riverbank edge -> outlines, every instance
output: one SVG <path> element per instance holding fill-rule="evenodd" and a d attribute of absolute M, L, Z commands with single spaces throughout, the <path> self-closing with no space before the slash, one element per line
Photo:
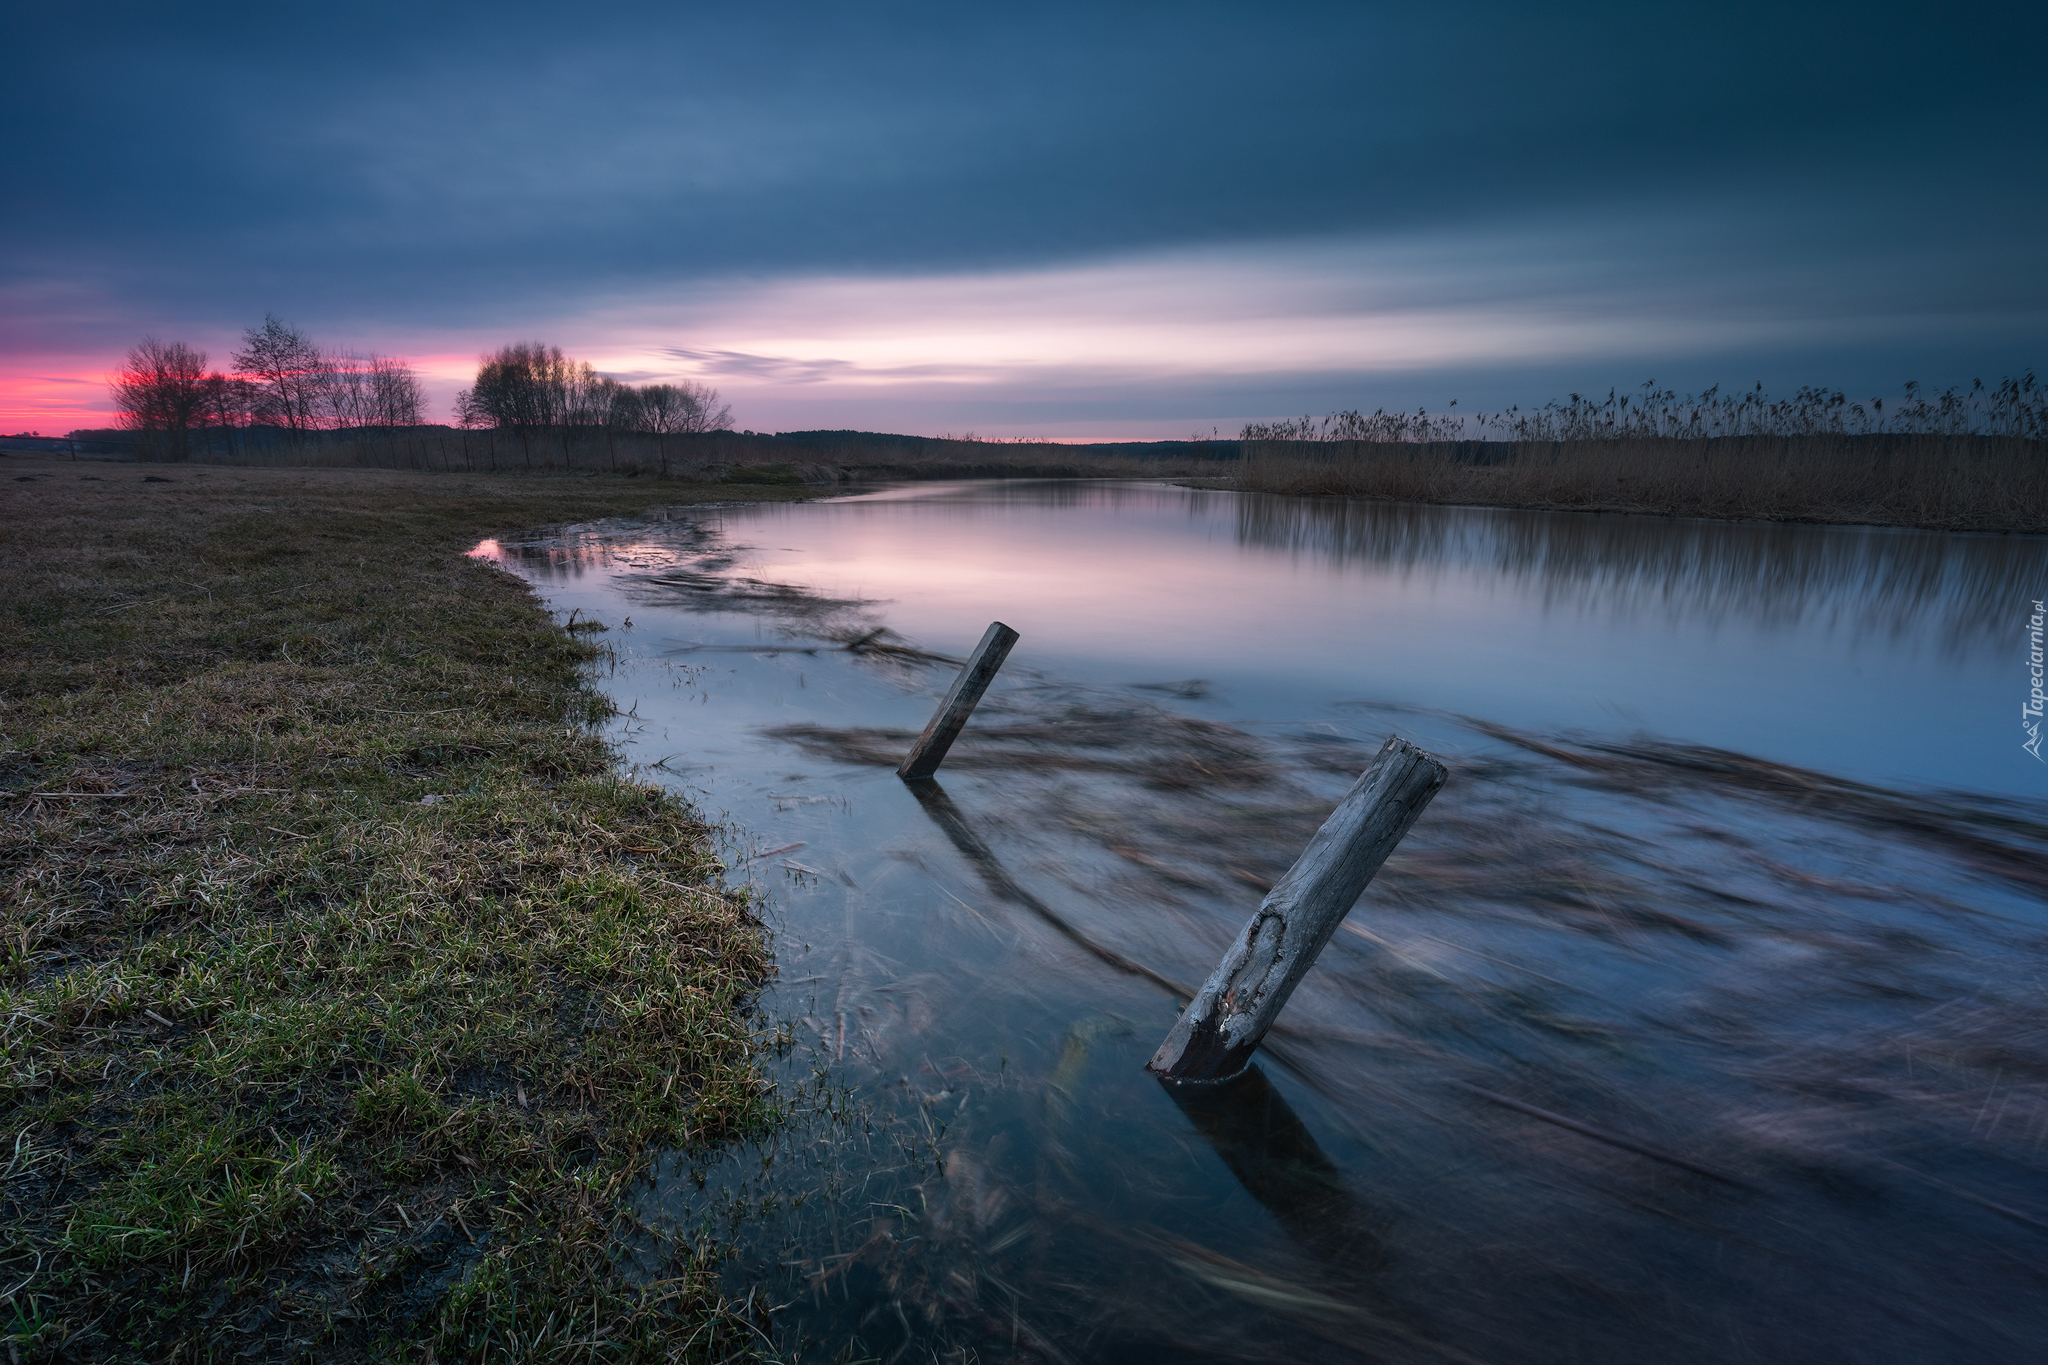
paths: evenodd
<path fill-rule="evenodd" d="M 705 1149 L 776 1123 L 750 1001 L 771 970 L 764 933 L 745 900 L 720 889 L 711 829 L 678 797 L 623 777 L 595 726 L 610 708 L 590 683 L 603 638 L 557 625 L 525 583 L 462 552 L 491 533 L 704 501 L 794 500 L 811 490 L 586 476 L 470 476 L 381 471 L 91 465 L 11 459 L 0 491 L 7 593 L 0 678 L 0 1189 L 7 1346 L 22 1359 L 471 1357 L 721 1359 L 760 1338 L 719 1296 L 714 1265 L 699 1253 L 673 1259 L 652 1282 L 623 1275 L 614 1255 L 621 1194 L 656 1148 Z"/>
<path fill-rule="evenodd" d="M 1242 487 L 1237 477 L 1177 478 L 1165 480 L 1174 486 L 1200 491 L 1250 492 L 1328 502 L 1350 501 L 1393 504 L 1402 503 L 1461 508 L 1636 516 L 1705 521 L 1827 526 L 1998 535 L 2048 535 L 2048 519 L 2034 525 L 1965 525 L 1905 519 L 1885 520 L 1849 513 L 1838 515 L 1768 515 L 1754 512 L 1730 514 L 1668 503 L 1634 503 L 1617 501 L 1561 502 L 1539 499 L 1507 499 L 1476 501 L 1466 498 L 1437 498 L 1334 491 L 1274 491 Z"/>

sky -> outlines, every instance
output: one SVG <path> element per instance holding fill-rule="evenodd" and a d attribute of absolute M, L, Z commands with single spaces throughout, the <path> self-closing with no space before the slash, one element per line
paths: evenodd
<path fill-rule="evenodd" d="M 439 420 L 485 349 L 536 338 L 633 382 L 686 378 L 716 386 L 747 430 L 835 428 L 1077 440 L 1233 435 L 1245 421 L 1356 408 L 1493 410 L 1613 387 L 1824 384 L 1863 397 L 2048 368 L 2048 84 L 2038 69 L 2048 17 L 2040 5 L 1041 4 L 1009 7 L 879 3 L 480 5 L 365 2 L 348 6 L 8 6 L 0 39 L 16 55 L 0 97 L 0 430 L 53 432 L 112 424 L 105 377 L 143 335 L 190 342 L 225 369 L 242 331 L 273 313 L 329 344 L 411 357 Z"/>

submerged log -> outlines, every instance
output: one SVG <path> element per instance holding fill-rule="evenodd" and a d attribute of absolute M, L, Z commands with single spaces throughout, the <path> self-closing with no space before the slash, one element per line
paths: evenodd
<path fill-rule="evenodd" d="M 1447 769 L 1431 756 L 1403 739 L 1393 737 L 1317 832 L 1295 863 L 1274 887 L 1148 1063 L 1148 1070 L 1173 1081 L 1218 1081 L 1241 1072 L 1301 980 L 1368 883 L 1447 779 Z"/>
<path fill-rule="evenodd" d="M 930 779 L 936 772 L 953 743 L 1019 637 L 1019 633 L 999 621 L 991 624 L 940 706 L 898 770 L 899 777 L 908 780 Z"/>

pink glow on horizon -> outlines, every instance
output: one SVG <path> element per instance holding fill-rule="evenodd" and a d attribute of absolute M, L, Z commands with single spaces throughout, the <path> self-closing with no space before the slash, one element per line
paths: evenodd
<path fill-rule="evenodd" d="M 60 436 L 71 430 L 116 428 L 121 424 L 109 394 L 109 377 L 122 365 L 121 353 L 99 357 L 65 356 L 40 364 L 32 358 L 0 358 L 0 432 Z M 962 423 L 948 424 L 918 420 L 906 413 L 903 421 L 878 429 L 860 421 L 799 413 L 793 421 L 769 422 L 747 412 L 744 399 L 767 396 L 752 385 L 744 396 L 714 375 L 710 381 L 736 401 L 735 426 L 763 430 L 833 427 L 898 430 L 904 434 L 961 436 L 976 435 L 988 439 L 1044 441 L 1057 444 L 1186 439 L 1192 423 L 1135 419 L 1117 422 Z M 408 357 L 427 389 L 426 422 L 450 424 L 453 395 L 474 378 L 480 347 L 475 350 L 439 352 Z M 687 369 L 664 357 L 625 354 L 592 359 L 594 366 L 604 372 L 638 374 L 654 363 L 677 377 L 689 377 Z M 1234 437 L 1235 427 L 1220 435 Z"/>
<path fill-rule="evenodd" d="M 44 436 L 60 436 L 73 429 L 105 429 L 121 425 L 109 392 L 109 379 L 122 365 L 126 349 L 103 356 L 0 357 L 0 431 L 9 434 L 36 432 Z M 474 378 L 477 352 L 450 352 L 407 358 L 420 375 L 429 396 L 424 417 L 429 422 L 448 422 L 454 392 Z"/>
<path fill-rule="evenodd" d="M 1789 318 L 1764 309 L 1605 284 L 1597 251 L 1561 235 L 1540 279 L 1529 278 L 1525 236 L 1403 240 L 1314 240 L 1161 252 L 1053 267 L 895 277 L 824 276 L 682 282 L 603 299 L 514 326 L 421 328 L 402 338 L 296 318 L 318 341 L 406 357 L 424 380 L 427 421 L 449 423 L 455 393 L 472 381 L 478 356 L 514 339 L 541 339 L 627 383 L 691 380 L 718 388 L 740 430 L 844 429 L 1064 442 L 1182 439 L 1199 432 L 1231 437 L 1244 421 L 1294 414 L 1243 410 L 1232 392 L 1355 391 L 1355 405 L 1372 408 L 1387 385 L 1446 384 L 1434 407 L 1454 397 L 1485 407 L 1495 396 L 1452 389 L 1456 375 L 1575 360 L 1607 369 L 1667 356 L 1879 334 L 1882 320 Z M 103 377 L 121 363 L 115 354 L 0 358 L 0 426 L 49 432 L 114 423 Z M 198 330 L 215 364 L 224 368 L 236 335 Z M 1103 416 L 1121 410 L 1150 411 L 1150 417 Z"/>
<path fill-rule="evenodd" d="M 0 357 L 0 431 L 8 434 L 37 432 L 45 436 L 60 436 L 72 429 L 110 427 L 119 424 L 107 387 L 107 373 L 119 363 L 118 359 L 94 364 L 86 357 L 52 357 L 41 361 L 31 357 Z"/>

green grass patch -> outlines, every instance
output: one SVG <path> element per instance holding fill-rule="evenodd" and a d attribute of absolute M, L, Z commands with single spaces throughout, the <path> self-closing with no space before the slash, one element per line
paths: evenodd
<path fill-rule="evenodd" d="M 787 465 L 743 465 L 730 468 L 724 474 L 725 481 L 736 484 L 793 487 L 800 487 L 806 482 L 801 472 Z"/>
<path fill-rule="evenodd" d="M 8 460 L 35 481 L 5 484 L 0 704 L 0 1334 L 22 1359 L 379 1359 L 664 1360 L 729 1355 L 754 1329 L 726 1311 L 701 1258 L 650 1284 L 616 1270 L 620 1194 L 661 1147 L 706 1148 L 776 1121 L 749 1002 L 770 968 L 762 933 L 745 902 L 720 890 L 707 827 L 672 795 L 622 779 L 593 725 L 607 710 L 586 679 L 603 637 L 557 626 L 523 584 L 461 552 L 494 531 L 629 512 L 692 495 L 639 480 L 178 467 L 149 485 L 135 466 Z"/>

